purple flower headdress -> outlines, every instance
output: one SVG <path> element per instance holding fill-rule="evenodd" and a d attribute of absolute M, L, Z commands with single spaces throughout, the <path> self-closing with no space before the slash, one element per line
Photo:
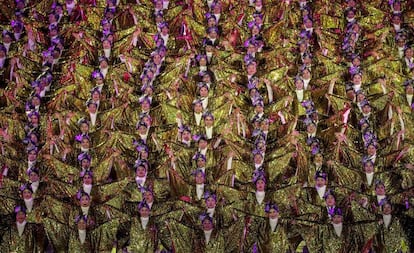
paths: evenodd
<path fill-rule="evenodd" d="M 80 178 L 82 178 L 86 175 L 90 175 L 88 176 L 93 177 L 93 173 L 92 170 L 82 170 L 79 175 Z"/>
<path fill-rule="evenodd" d="M 26 173 L 28 176 L 32 173 L 37 173 L 35 174 L 39 175 L 39 169 L 37 168 L 31 168 L 27 169 Z"/>
<path fill-rule="evenodd" d="M 186 131 L 191 133 L 191 128 L 190 127 L 185 125 L 182 125 L 178 127 L 179 134 L 180 133 L 184 133 L 182 132 Z"/>
<path fill-rule="evenodd" d="M 205 112 L 204 112 L 202 116 L 204 120 L 206 117 L 211 117 L 214 121 L 214 117 L 212 113 L 207 111 Z"/>
<path fill-rule="evenodd" d="M 269 202 L 267 202 L 265 206 L 265 212 L 268 213 L 269 213 L 271 209 L 273 209 L 278 212 L 279 212 L 279 208 L 278 208 L 277 204 Z"/>
<path fill-rule="evenodd" d="M 252 100 L 252 104 L 255 108 L 257 106 L 264 107 L 264 103 L 262 98 L 258 98 L 260 99 L 257 99 L 253 101 Z"/>
<path fill-rule="evenodd" d="M 378 179 L 376 180 L 375 181 L 375 188 L 376 188 L 381 185 L 384 186 L 385 186 L 384 182 L 382 180 Z"/>
<path fill-rule="evenodd" d="M 360 127 L 365 124 L 368 124 L 366 125 L 370 126 L 370 122 L 368 118 L 364 117 L 362 117 L 359 121 L 359 125 Z"/>
<path fill-rule="evenodd" d="M 80 118 L 77 123 L 78 125 L 79 126 L 83 124 L 87 124 L 89 127 L 89 121 L 85 118 Z"/>
<path fill-rule="evenodd" d="M 251 77 L 248 81 L 247 88 L 248 86 L 249 91 L 254 88 L 258 88 L 257 87 L 259 83 L 259 79 L 258 78 L 254 76 L 255 77 Z"/>
<path fill-rule="evenodd" d="M 145 201 L 141 201 L 140 203 L 139 201 L 137 208 L 138 206 L 138 210 L 140 210 L 145 207 L 145 208 L 150 209 L 150 208 L 147 202 Z"/>
<path fill-rule="evenodd" d="M 336 197 L 335 192 L 331 189 L 327 189 L 323 197 L 325 199 L 325 201 L 328 196 L 333 196 L 336 200 Z"/>
<path fill-rule="evenodd" d="M 252 54 L 248 53 L 244 56 L 244 60 L 246 67 L 250 65 L 257 65 L 256 59 Z"/>
<path fill-rule="evenodd" d="M 146 128 L 148 128 L 147 124 L 143 121 L 142 120 L 138 121 L 138 122 L 136 126 L 136 129 L 138 129 L 142 126 Z"/>
<path fill-rule="evenodd" d="M 413 86 L 414 84 L 414 80 L 413 79 L 409 79 L 405 81 L 404 80 L 403 86 L 405 87 L 409 86 Z"/>
<path fill-rule="evenodd" d="M 206 161 L 206 156 L 199 152 L 196 152 L 194 156 L 193 155 L 192 160 L 194 160 L 199 161 L 197 160 L 201 159 L 205 161 Z"/>
<path fill-rule="evenodd" d="M 365 165 L 369 163 L 374 166 L 374 162 L 372 160 L 368 159 L 364 159 L 365 157 L 361 159 L 361 162 L 364 167 L 367 166 Z"/>
<path fill-rule="evenodd" d="M 104 56 L 100 56 L 98 59 L 98 61 L 100 64 L 103 60 L 104 61 L 108 62 L 108 58 Z"/>
<path fill-rule="evenodd" d="M 11 32 L 5 29 L 2 31 L 2 35 L 3 37 L 10 36 L 8 37 L 13 38 L 13 36 Z"/>
<path fill-rule="evenodd" d="M 256 169 L 253 174 L 252 181 L 255 185 L 258 180 L 262 180 L 262 181 L 266 182 L 265 172 L 264 172 L 263 168 L 258 168 L 260 169 Z"/>
<path fill-rule="evenodd" d="M 22 22 L 17 20 L 12 20 L 11 23 L 10 22 L 12 28 L 15 28 L 16 27 L 20 29 L 24 29 L 22 28 L 24 27 Z"/>
<path fill-rule="evenodd" d="M 193 140 L 197 142 L 199 142 L 201 140 L 207 141 L 207 137 L 203 134 L 196 134 L 194 135 L 193 136 Z"/>
<path fill-rule="evenodd" d="M 333 216 L 338 215 L 339 216 L 343 216 L 343 212 L 342 211 L 339 207 L 335 207 L 334 211 L 333 212 Z"/>
<path fill-rule="evenodd" d="M 199 62 L 200 62 L 200 60 L 204 58 L 206 60 L 207 60 L 207 56 L 204 54 L 198 54 L 196 57 L 196 61 Z"/>
<path fill-rule="evenodd" d="M 262 153 L 259 149 L 256 149 L 252 150 L 252 152 L 253 156 L 258 155 L 262 156 L 263 157 Z"/>
<path fill-rule="evenodd" d="M 79 154 L 77 158 L 79 162 L 81 162 L 86 159 L 86 160 L 91 161 L 91 157 L 87 152 L 83 152 Z"/>
<path fill-rule="evenodd" d="M 311 155 L 315 155 L 319 153 L 320 153 L 320 147 L 319 143 L 316 145 L 312 146 L 311 153 Z"/>
<path fill-rule="evenodd" d="M 361 71 L 360 67 L 358 66 L 353 66 L 349 68 L 349 72 L 351 75 L 352 76 L 357 73 L 360 73 Z"/>
<path fill-rule="evenodd" d="M 373 143 L 377 143 L 377 137 L 375 133 L 371 130 L 366 130 L 368 131 L 365 131 L 363 135 L 363 140 L 366 148 L 367 146 L 368 148 L 368 145 Z"/>
<path fill-rule="evenodd" d="M 217 20 L 215 16 L 215 14 L 214 16 L 211 12 L 207 12 L 205 15 L 207 21 L 210 19 L 214 19 L 217 25 Z"/>
<path fill-rule="evenodd" d="M 81 134 L 76 135 L 75 137 L 75 141 L 80 142 L 78 143 L 82 142 L 83 139 L 87 139 L 90 140 L 90 137 L 86 134 L 81 133 Z"/>
<path fill-rule="evenodd" d="M 85 215 L 79 215 L 77 217 L 76 215 L 74 222 L 75 220 L 76 225 L 79 221 L 83 220 L 86 224 L 87 220 L 87 216 Z"/>
<path fill-rule="evenodd" d="M 327 173 L 326 173 L 322 171 L 316 171 L 314 178 L 316 179 L 318 178 L 322 178 L 326 180 L 327 178 Z"/>
<path fill-rule="evenodd" d="M 254 21 L 250 21 L 247 25 L 250 30 L 254 28 L 252 27 L 256 27 L 260 30 L 261 29 L 260 25 L 259 25 Z"/>
<path fill-rule="evenodd" d="M 80 189 L 76 194 L 76 196 L 77 200 L 78 200 L 80 201 L 83 196 L 87 196 L 90 200 L 90 195 L 84 191 L 82 190 L 84 189 Z"/>
<path fill-rule="evenodd" d="M 376 139 L 373 139 L 369 142 L 365 143 L 365 146 L 366 150 L 369 146 L 372 146 L 376 148 L 378 148 L 378 142 L 377 144 Z"/>
<path fill-rule="evenodd" d="M 147 103 L 151 104 L 151 101 L 148 96 L 144 95 L 140 97 L 139 96 L 138 102 L 141 104 L 145 102 L 149 102 Z"/>
<path fill-rule="evenodd" d="M 58 26 L 55 24 L 50 24 L 48 27 L 49 31 L 56 30 L 58 30 Z"/>
<path fill-rule="evenodd" d="M 26 184 L 23 184 L 19 187 L 19 191 L 22 192 L 25 190 L 29 190 L 32 194 L 33 192 L 33 190 L 30 183 L 24 183 Z"/>
<path fill-rule="evenodd" d="M 379 206 L 382 207 L 386 204 L 390 204 L 391 205 L 390 201 L 386 198 L 384 198 L 379 202 Z"/>
<path fill-rule="evenodd" d="M 148 170 L 148 162 L 146 160 L 138 159 L 135 161 L 134 168 L 143 167 L 144 167 L 147 172 Z"/>
<path fill-rule="evenodd" d="M 104 79 L 104 77 L 102 73 L 101 74 L 100 70 L 94 70 L 91 74 L 92 79 L 96 79 L 100 77 L 102 79 Z"/>
<path fill-rule="evenodd" d="M 203 87 L 207 88 L 208 89 L 209 89 L 208 85 L 204 82 L 198 82 L 197 85 L 198 90 L 202 88 Z"/>
<path fill-rule="evenodd" d="M 161 30 L 166 27 L 167 28 L 169 28 L 169 26 L 167 22 L 164 21 L 158 24 L 158 28 Z"/>
<path fill-rule="evenodd" d="M 152 84 L 147 84 L 149 83 L 142 85 L 141 90 L 141 92 L 145 92 L 146 89 L 149 88 L 153 90 L 154 90 L 154 88 Z"/>
<path fill-rule="evenodd" d="M 208 198 L 212 198 L 216 201 L 217 201 L 217 197 L 216 194 L 212 193 L 208 191 L 205 191 L 204 194 L 204 199 L 207 200 Z"/>
<path fill-rule="evenodd" d="M 199 218 L 202 224 L 206 219 L 209 220 L 211 222 L 213 222 L 213 220 L 209 215 L 209 214 L 205 212 L 201 214 L 200 213 Z"/>
<path fill-rule="evenodd" d="M 16 206 L 14 209 L 14 213 L 16 214 L 20 212 L 24 212 L 26 215 L 26 208 L 23 206 Z"/>
<path fill-rule="evenodd" d="M 3 51 L 5 54 L 7 51 L 7 49 L 5 48 L 6 47 L 0 44 L 0 51 Z"/>
<path fill-rule="evenodd" d="M 85 104 L 88 108 L 90 105 L 94 105 L 97 106 L 97 104 L 94 100 L 90 98 L 90 99 L 87 100 Z"/>
<path fill-rule="evenodd" d="M 135 140 L 133 141 L 133 145 L 134 145 L 137 152 L 141 152 L 144 151 L 148 152 L 149 151 L 148 147 L 145 143 L 144 144 L 142 140 Z"/>
<path fill-rule="evenodd" d="M 193 171 L 190 173 L 194 176 L 196 176 L 200 174 L 203 176 L 204 179 L 206 175 L 205 174 L 201 169 L 197 169 Z"/>
<path fill-rule="evenodd" d="M 40 116 L 39 112 L 35 111 L 31 111 L 28 115 L 28 118 L 30 118 L 34 116 L 36 116 L 38 119 Z"/>

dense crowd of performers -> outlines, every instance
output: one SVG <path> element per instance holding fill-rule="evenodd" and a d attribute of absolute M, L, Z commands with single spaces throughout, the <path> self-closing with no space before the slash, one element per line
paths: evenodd
<path fill-rule="evenodd" d="M 1 38 L 0 55 L 0 252 L 297 252 L 385 252 L 414 252 L 414 100 L 414 2 L 410 0 L 332 0 L 292 0 L 273 1 L 251 0 L 64 0 L 7 0 L 2 2 L 0 13 Z"/>

